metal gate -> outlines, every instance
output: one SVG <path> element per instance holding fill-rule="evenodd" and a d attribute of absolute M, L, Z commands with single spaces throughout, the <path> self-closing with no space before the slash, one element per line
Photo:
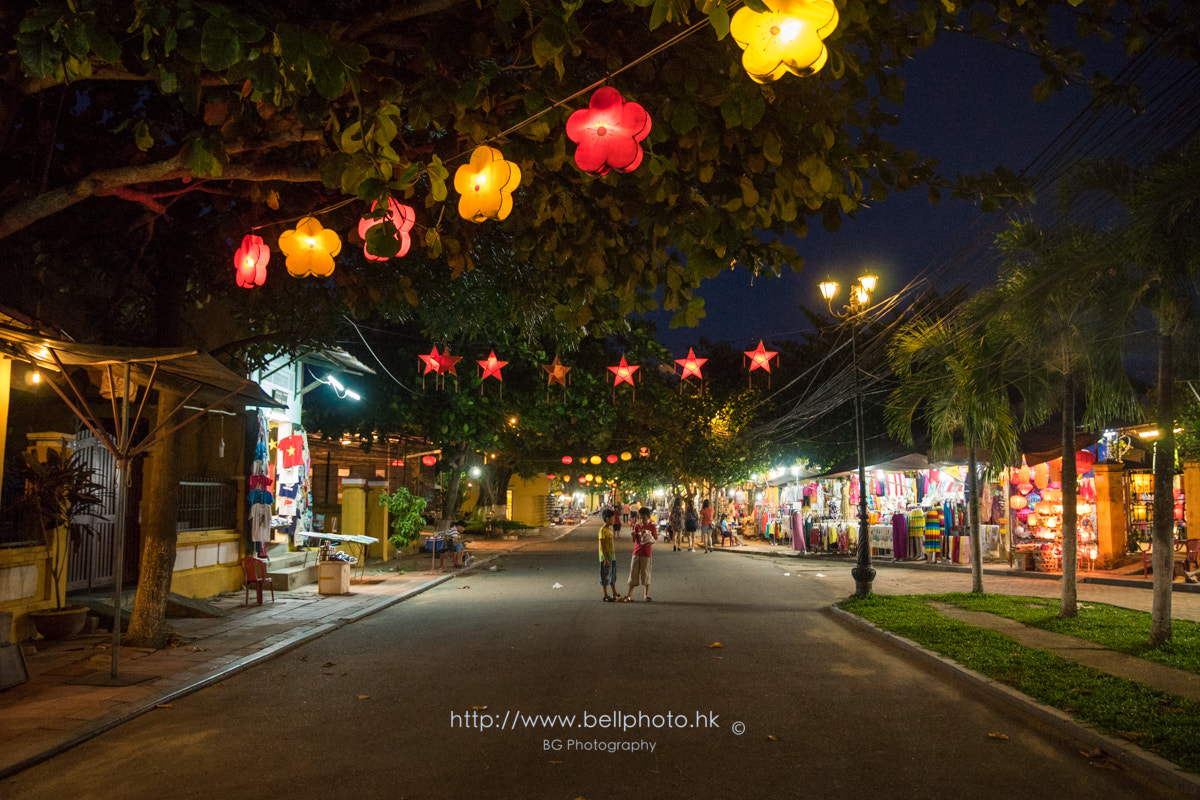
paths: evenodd
<path fill-rule="evenodd" d="M 78 522 L 90 525 L 92 532 L 83 536 L 78 548 L 71 551 L 67 567 L 66 591 L 112 586 L 114 578 L 115 521 L 117 496 L 115 457 L 95 437 L 88 429 L 84 428 L 77 432 L 72 449 L 79 460 L 93 470 L 92 480 L 104 487 L 102 505 L 93 513 L 74 518 Z"/>

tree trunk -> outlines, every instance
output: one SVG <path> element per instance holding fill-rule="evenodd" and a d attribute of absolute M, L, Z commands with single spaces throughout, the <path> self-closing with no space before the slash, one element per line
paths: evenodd
<path fill-rule="evenodd" d="M 444 459 L 448 449 L 452 454 L 445 462 L 449 471 L 445 485 L 441 512 L 443 525 L 447 526 L 456 520 L 459 510 L 459 494 L 462 478 L 462 471 L 466 450 L 465 446 L 459 445 L 451 449 L 443 447 L 443 455 Z"/>
<path fill-rule="evenodd" d="M 1077 467 L 1075 443 L 1074 376 L 1068 373 L 1064 378 L 1062 404 L 1062 469 L 1061 473 L 1063 514 L 1062 521 L 1062 594 L 1059 617 L 1072 618 L 1078 616 L 1077 601 L 1077 560 L 1078 542 L 1077 519 Z"/>
<path fill-rule="evenodd" d="M 1158 400 L 1157 422 L 1159 434 L 1155 441 L 1154 473 L 1153 530 L 1153 598 L 1150 641 L 1151 646 L 1160 646 L 1172 638 L 1172 588 L 1174 568 L 1174 504 L 1173 491 L 1175 447 L 1174 424 L 1174 401 L 1173 336 L 1159 331 Z"/>
<path fill-rule="evenodd" d="M 179 493 L 178 431 L 161 437 L 151 451 L 146 478 L 146 511 L 141 529 L 141 543 L 139 580 L 129 626 L 123 641 L 129 646 L 160 648 L 168 643 L 170 631 L 165 621 L 165 612 L 175 563 L 177 534 L 176 527 Z M 172 411 L 182 400 L 180 396 L 159 389 L 156 425 L 163 425 Z"/>
<path fill-rule="evenodd" d="M 982 594 L 984 592 L 982 577 L 981 514 L 981 501 L 979 493 L 978 466 L 976 448 L 973 444 L 968 447 L 968 483 L 969 507 L 969 536 L 971 555 L 972 593 Z"/>

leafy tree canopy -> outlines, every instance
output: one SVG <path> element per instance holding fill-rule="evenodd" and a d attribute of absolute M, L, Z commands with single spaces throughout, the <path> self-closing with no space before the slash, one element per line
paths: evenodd
<path fill-rule="evenodd" d="M 997 202 L 1024 194 L 1022 185 L 1003 168 L 990 176 L 944 177 L 931 155 L 899 150 L 886 137 L 906 89 L 896 67 L 950 30 L 1028 50 L 1047 72 L 1033 95 L 1042 100 L 1069 81 L 1086 81 L 1099 93 L 1129 101 L 1132 89 L 1086 71 L 1080 41 L 1120 36 L 1130 54 L 1155 44 L 1176 53 L 1194 46 L 1195 12 L 1187 3 L 1174 19 L 1168 6 L 1091 0 L 1051 3 L 920 0 L 903 3 L 839 1 L 840 24 L 828 38 L 829 62 L 817 76 L 757 85 L 746 75 L 728 29 L 731 4 L 709 0 L 499 0 L 480 4 L 458 1 L 202 4 L 191 0 L 15 0 L 0 10 L 0 37 L 11 43 L 0 69 L 0 237 L 24 236 L 19 252 L 50 273 L 74 260 L 121 284 L 127 301 L 112 307 L 133 329 L 153 313 L 132 300 L 138 283 L 129 263 L 152 258 L 161 270 L 182 251 L 165 252 L 155 238 L 191 245 L 176 306 L 252 317 L 218 302 L 229 281 L 228 258 L 242 235 L 257 227 L 270 244 L 301 215 L 314 214 L 346 239 L 369 201 L 395 196 L 417 207 L 414 254 L 380 267 L 352 254 L 358 244 L 348 241 L 334 277 L 337 309 L 351 313 L 418 303 L 426 286 L 479 268 L 516 270 L 543 295 L 553 321 L 572 330 L 661 304 L 692 324 L 704 311 L 692 289 L 730 264 L 777 273 L 802 261 L 780 235 L 804 235 L 813 220 L 832 230 L 866 204 L 914 186 Z M 574 167 L 564 121 L 604 81 L 647 108 L 653 118 L 644 162 L 635 173 L 592 178 Z M 484 142 L 497 145 L 525 176 L 507 221 L 478 224 L 459 219 L 449 183 L 472 149 Z M 315 283 L 316 288 L 285 288 L 286 306 L 330 320 L 320 282 L 272 278 L 273 283 Z M 394 249 L 385 224 L 369 244 L 380 255 Z M 67 284 L 37 272 L 27 279 L 40 289 Z M 79 257 L 84 231 L 100 257 Z M 258 335 L 272 335 L 262 313 L 253 319 Z"/>

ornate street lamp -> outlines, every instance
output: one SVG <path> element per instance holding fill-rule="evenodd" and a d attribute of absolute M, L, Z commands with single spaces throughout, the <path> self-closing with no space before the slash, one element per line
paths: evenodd
<path fill-rule="evenodd" d="M 851 288 L 849 303 L 836 312 L 831 305 L 838 291 L 838 284 L 830 279 L 819 284 L 820 291 L 827 303 L 830 313 L 837 318 L 850 320 L 852 348 L 852 365 L 854 377 L 854 410 L 858 461 L 859 495 L 858 511 L 859 523 L 856 566 L 852 571 L 856 587 L 855 596 L 870 596 L 876 571 L 871 564 L 869 525 L 867 510 L 865 468 L 865 445 L 862 396 L 857 359 L 857 328 L 862 314 L 869 306 L 871 293 L 876 288 L 877 279 L 875 275 L 865 274 L 859 278 L 859 283 Z"/>

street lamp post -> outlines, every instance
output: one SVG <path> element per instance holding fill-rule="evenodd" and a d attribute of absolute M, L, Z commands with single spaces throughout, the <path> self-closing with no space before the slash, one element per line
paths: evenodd
<path fill-rule="evenodd" d="M 859 486 L 858 516 L 859 520 L 856 566 L 852 571 L 856 586 L 855 596 L 865 597 L 871 595 L 873 582 L 876 572 L 871 563 L 868 514 L 866 497 L 865 454 L 865 438 L 862 396 L 857 358 L 857 329 L 861 314 L 869 307 L 871 292 L 875 289 L 877 278 L 869 273 L 859 278 L 859 283 L 851 288 L 849 303 L 840 311 L 835 311 L 831 305 L 838 290 L 838 284 L 829 278 L 819 285 L 820 291 L 827 303 L 830 313 L 839 318 L 848 320 L 850 324 L 852 351 L 852 364 L 854 379 L 854 410 L 857 450 Z"/>

